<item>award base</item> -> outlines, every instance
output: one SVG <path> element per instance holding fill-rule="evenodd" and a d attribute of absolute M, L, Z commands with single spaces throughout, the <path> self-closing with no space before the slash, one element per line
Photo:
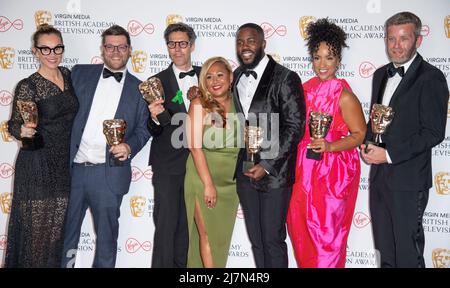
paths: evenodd
<path fill-rule="evenodd" d="M 306 159 L 310 159 L 318 161 L 322 160 L 322 153 L 316 152 L 311 149 L 307 149 Z"/>
<path fill-rule="evenodd" d="M 386 148 L 386 143 L 379 143 L 367 140 L 366 139 L 365 144 L 366 146 L 364 150 L 366 154 L 367 153 L 371 150 L 369 148 L 368 150 L 368 145 L 371 144 L 375 146 L 381 147 L 382 148 Z"/>
<path fill-rule="evenodd" d="M 36 133 L 33 137 L 34 138 L 27 138 L 25 137 L 21 139 L 22 144 L 22 148 L 21 149 L 29 151 L 39 150 L 37 149 L 43 148 L 44 144 L 43 139 L 41 134 Z"/>
<path fill-rule="evenodd" d="M 161 126 L 166 126 L 171 123 L 171 118 L 169 112 L 166 110 L 163 111 L 163 112 L 157 115 L 157 118 Z"/>
<path fill-rule="evenodd" d="M 255 163 L 251 161 L 243 161 L 243 165 L 242 169 L 243 173 L 245 173 L 249 170 L 255 166 Z"/>
<path fill-rule="evenodd" d="M 115 157 L 114 156 L 113 154 L 110 154 L 109 159 L 109 166 L 112 167 L 120 167 L 124 165 L 124 161 L 122 161 Z"/>

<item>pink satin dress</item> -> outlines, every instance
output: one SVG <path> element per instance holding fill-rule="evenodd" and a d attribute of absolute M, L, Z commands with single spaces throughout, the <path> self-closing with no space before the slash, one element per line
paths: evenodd
<path fill-rule="evenodd" d="M 318 161 L 306 158 L 307 146 L 310 142 L 309 128 L 306 124 L 305 135 L 298 146 L 295 181 L 287 219 L 288 230 L 294 250 L 298 267 L 345 267 L 346 251 L 346 245 L 352 221 L 360 177 L 360 163 L 357 148 L 339 152 L 322 152 L 322 160 Z M 340 96 L 344 87 L 351 92 L 348 82 L 342 79 L 335 79 L 322 81 L 317 76 L 303 84 L 308 120 L 310 111 L 326 112 L 333 116 L 331 127 L 325 139 L 330 142 L 335 141 L 350 134 L 349 130 L 343 119 L 339 105 Z"/>

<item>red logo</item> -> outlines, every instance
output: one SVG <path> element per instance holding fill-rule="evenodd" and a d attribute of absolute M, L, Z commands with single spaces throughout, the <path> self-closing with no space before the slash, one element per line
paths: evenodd
<path fill-rule="evenodd" d="M 368 225 L 371 221 L 370 217 L 364 213 L 362 212 L 358 212 L 354 214 L 353 221 L 354 226 L 358 228 L 363 228 Z"/>
<path fill-rule="evenodd" d="M 23 28 L 23 22 L 21 19 L 17 19 L 12 22 L 6 17 L 4 16 L 0 16 L 0 32 L 4 32 L 8 31 L 11 27 L 15 28 L 17 30 L 22 30 Z"/>
<path fill-rule="evenodd" d="M 275 33 L 280 36 L 285 36 L 287 32 L 287 30 L 286 26 L 282 25 L 281 25 L 277 27 L 276 28 L 269 23 L 265 22 L 264 22 L 260 25 L 264 32 L 265 37 L 266 39 L 270 37 Z"/>
<path fill-rule="evenodd" d="M 143 250 L 147 252 L 151 251 L 152 247 L 152 245 L 150 241 L 146 241 L 141 244 L 139 241 L 134 238 L 128 238 L 125 245 L 126 251 L 129 253 L 134 253 L 138 251 L 142 248 Z"/>
<path fill-rule="evenodd" d="M 422 25 L 421 33 L 419 33 L 423 36 L 428 36 L 430 32 L 430 29 L 428 25 Z"/>
<path fill-rule="evenodd" d="M 0 250 L 5 250 L 6 248 L 7 243 L 7 239 L 6 235 L 0 235 Z"/>
<path fill-rule="evenodd" d="M 91 63 L 92 64 L 103 64 L 103 60 L 102 58 L 98 56 L 94 56 L 93 58 L 92 56 Z"/>
<path fill-rule="evenodd" d="M 11 93 L 7 91 L 3 90 L 1 91 L 0 92 L 0 105 L 5 106 L 9 106 L 7 105 L 11 104 L 13 97 Z"/>
<path fill-rule="evenodd" d="M 153 173 L 151 168 L 147 169 L 148 170 L 143 171 L 139 168 L 135 166 L 132 166 L 132 181 L 135 182 L 139 180 L 143 177 L 151 181 Z"/>
<path fill-rule="evenodd" d="M 14 169 L 10 164 L 6 163 L 2 163 L 1 165 L 0 163 L 0 177 L 5 179 L 11 177 L 14 173 Z"/>
<path fill-rule="evenodd" d="M 148 34 L 150 35 L 154 33 L 154 25 L 150 23 L 149 23 L 144 26 L 139 22 L 135 20 L 131 20 L 128 24 L 127 29 L 128 27 L 128 32 L 129 32 L 131 36 L 136 36 L 140 34 L 143 31 Z"/>
<path fill-rule="evenodd" d="M 362 62 L 359 67 L 359 73 L 361 77 L 366 78 L 370 77 L 375 72 L 376 68 L 371 62 L 365 61 L 366 62 Z"/>
<path fill-rule="evenodd" d="M 242 208 L 240 206 L 237 211 L 236 217 L 239 219 L 244 219 L 244 213 Z"/>

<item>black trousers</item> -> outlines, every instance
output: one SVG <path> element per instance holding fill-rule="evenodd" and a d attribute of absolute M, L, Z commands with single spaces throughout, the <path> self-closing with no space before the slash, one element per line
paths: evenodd
<path fill-rule="evenodd" d="M 242 208 L 243 208 L 247 232 L 251 243 L 255 262 L 257 268 L 288 268 L 288 259 L 286 239 L 286 220 L 289 203 L 292 191 L 291 187 L 287 188 L 271 189 L 257 189 L 252 184 L 250 178 L 242 174 L 242 169 L 238 165 L 237 178 L 237 190 Z"/>
<path fill-rule="evenodd" d="M 372 221 L 373 234 L 375 247 L 380 254 L 380 264 L 382 268 L 394 267 L 411 268 L 424 268 L 425 264 L 423 254 L 425 241 L 424 232 L 422 224 L 423 215 L 428 201 L 429 190 L 417 191 L 392 191 L 386 183 L 387 178 L 381 166 L 376 172 L 375 176 L 370 183 L 370 210 Z"/>
<path fill-rule="evenodd" d="M 154 240 L 152 260 L 152 268 L 185 268 L 187 263 L 188 239 L 188 233 L 186 212 L 184 196 L 184 175 L 171 175 L 159 173 L 154 173 L 152 178 L 154 190 L 154 201 L 153 218 L 155 226 Z"/>

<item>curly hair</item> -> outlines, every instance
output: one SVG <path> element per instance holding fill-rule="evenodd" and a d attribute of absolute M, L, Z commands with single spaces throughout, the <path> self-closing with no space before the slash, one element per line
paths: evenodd
<path fill-rule="evenodd" d="M 225 127 L 226 121 L 225 112 L 222 106 L 218 103 L 207 89 L 206 86 L 206 75 L 209 71 L 212 66 L 217 63 L 222 63 L 225 67 L 227 71 L 232 75 L 233 71 L 229 63 L 225 58 L 221 57 L 213 57 L 207 60 L 206 60 L 202 67 L 199 78 L 199 87 L 202 94 L 201 103 L 204 108 L 209 112 L 213 113 L 217 113 L 220 117 L 222 121 L 224 127 Z M 230 93 L 227 97 L 231 97 Z"/>
<path fill-rule="evenodd" d="M 307 26 L 306 31 L 308 36 L 306 37 L 308 50 L 311 56 L 317 51 L 321 42 L 325 42 L 330 48 L 332 54 L 342 60 L 342 47 L 348 47 L 346 43 L 347 36 L 343 29 L 337 25 L 329 21 L 328 18 L 323 18 L 313 22 L 312 22 Z"/>

